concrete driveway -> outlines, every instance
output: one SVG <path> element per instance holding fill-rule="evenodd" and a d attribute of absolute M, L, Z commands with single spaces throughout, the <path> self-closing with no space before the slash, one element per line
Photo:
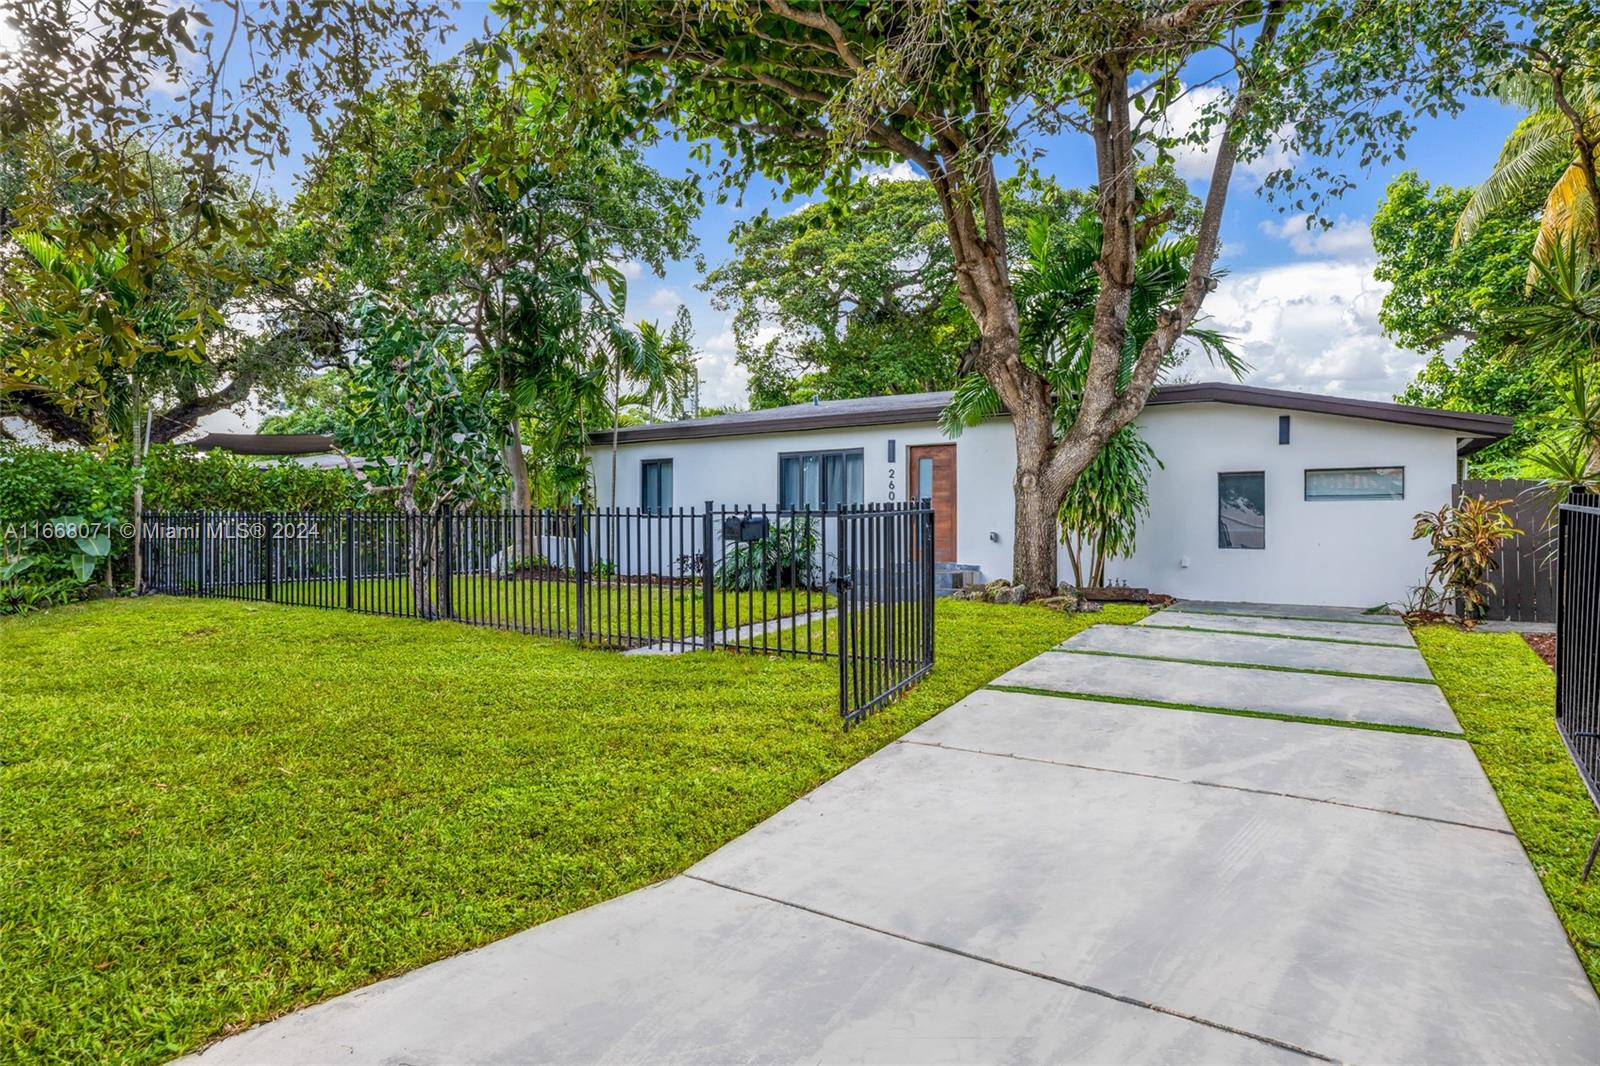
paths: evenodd
<path fill-rule="evenodd" d="M 1403 625 L 1349 611 L 1189 603 L 1127 628 L 1097 627 L 1012 671 L 672 880 L 270 1023 L 213 1046 L 201 1062 L 706 1062 L 873 1061 L 919 1062 L 1600 1061 L 1600 1006 L 1472 752 Z"/>

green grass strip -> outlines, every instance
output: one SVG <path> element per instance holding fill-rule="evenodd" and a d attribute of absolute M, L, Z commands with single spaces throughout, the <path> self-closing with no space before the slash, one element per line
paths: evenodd
<path fill-rule="evenodd" d="M 1312 642 L 1388 648 L 1406 648 L 1412 646 L 1399 644 L 1341 638 L 1255 631 L 1220 629 L 1191 626 L 1177 626 L 1149 624 L 1143 627 L 1151 629 L 1206 633 L 1220 635 L 1257 637 L 1298 640 Z"/>
<path fill-rule="evenodd" d="M 1600 825 L 1595 808 L 1557 730 L 1553 713 L 1555 677 L 1519 634 L 1464 631 L 1448 625 L 1428 625 L 1415 630 L 1419 646 L 1461 724 L 1590 980 L 1600 989 L 1600 881 L 1581 882 L 1582 866 Z"/>
<path fill-rule="evenodd" d="M 1268 619 L 1294 620 L 1335 624 L 1350 624 L 1404 628 L 1404 622 L 1381 622 L 1358 618 L 1334 618 L 1309 616 L 1271 614 L 1259 614 L 1244 612 L 1230 612 L 1216 611 L 1184 606 L 1181 600 L 1167 608 L 1181 613 L 1206 615 L 1214 617 L 1244 617 Z"/>
<path fill-rule="evenodd" d="M 1319 668 L 1306 668 L 1272 664 L 1248 663 L 1156 655 L 1148 655 L 1096 649 L 1079 649 L 1059 647 L 1050 650 L 1058 653 L 1102 656 L 1116 658 L 1146 660 L 1186 664 L 1259 670 L 1287 673 L 1310 674 L 1357 679 L 1365 679 L 1423 684 L 1433 684 L 1432 680 L 1395 675 L 1375 674 Z"/>
<path fill-rule="evenodd" d="M 991 684 L 985 687 L 989 690 L 1084 701 L 1099 702 L 1250 718 L 1264 719 L 1297 723 L 1436 737 L 1454 740 L 1464 740 L 1464 735 L 1424 727 L 1322 718 L 1273 712 L 1238 709 L 1138 698 L 1052 690 L 1032 687 Z"/>

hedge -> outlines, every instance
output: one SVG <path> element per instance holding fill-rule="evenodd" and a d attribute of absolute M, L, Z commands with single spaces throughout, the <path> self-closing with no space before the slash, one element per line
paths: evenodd
<path fill-rule="evenodd" d="M 261 462 L 214 450 L 203 455 L 183 446 L 154 447 L 146 462 L 145 503 L 146 511 L 300 511 L 385 510 L 390 504 L 367 495 L 344 469 L 306 467 L 288 460 Z M 40 524 L 68 516 L 81 516 L 92 522 L 131 518 L 133 477 L 125 450 L 104 457 L 85 450 L 0 444 L 0 565 L 26 543 L 37 554 L 41 545 L 30 537 Z M 22 582 L 40 583 L 59 577 L 62 569 L 53 558 L 50 565 L 35 567 L 19 577 Z M 130 551 L 130 540 L 112 531 L 113 570 Z M 46 556 L 56 552 L 46 545 Z"/>

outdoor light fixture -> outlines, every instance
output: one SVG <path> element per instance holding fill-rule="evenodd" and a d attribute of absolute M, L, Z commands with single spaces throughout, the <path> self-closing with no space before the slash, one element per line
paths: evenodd
<path fill-rule="evenodd" d="M 887 461 L 893 464 L 896 460 L 896 441 L 890 438 L 887 443 Z"/>

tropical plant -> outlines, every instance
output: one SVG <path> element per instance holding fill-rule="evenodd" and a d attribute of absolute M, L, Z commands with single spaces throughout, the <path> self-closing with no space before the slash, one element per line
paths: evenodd
<path fill-rule="evenodd" d="M 660 411 L 672 416 L 682 415 L 685 399 L 695 380 L 695 352 L 691 344 L 692 332 L 687 308 L 680 306 L 672 328 L 664 333 L 655 322 L 641 322 L 635 329 L 618 328 L 607 332 L 611 350 L 612 400 L 610 506 L 616 508 L 619 438 L 625 416 L 637 421 L 649 419 Z M 624 394 L 624 384 L 633 390 Z"/>
<path fill-rule="evenodd" d="M 1516 351 L 1517 339 L 1503 317 L 1537 299 L 1527 288 L 1528 265 L 1539 227 L 1538 215 L 1548 183 L 1512 199 L 1478 225 L 1468 240 L 1455 240 L 1456 226 L 1473 188 L 1431 185 L 1409 170 L 1391 180 L 1370 226 L 1377 259 L 1373 275 L 1387 286 L 1379 315 L 1384 331 L 1401 347 L 1427 355 L 1427 361 L 1395 400 L 1408 405 L 1510 416 L 1516 421 L 1510 436 L 1473 454 L 1470 465 L 1477 476 L 1518 476 L 1522 455 L 1542 438 L 1541 418 L 1556 406 L 1563 370 L 1546 360 L 1523 358 Z"/>
<path fill-rule="evenodd" d="M 1454 505 L 1446 505 L 1434 512 L 1417 513 L 1412 539 L 1428 539 L 1431 562 L 1422 586 L 1418 587 L 1415 614 L 1437 615 L 1443 613 L 1441 605 L 1457 600 L 1462 606 L 1461 620 L 1468 625 L 1476 620 L 1486 600 L 1485 590 L 1494 591 L 1489 576 L 1498 565 L 1496 555 L 1502 542 L 1521 533 L 1504 510 L 1510 499 L 1489 500 L 1482 496 L 1465 496 Z"/>
<path fill-rule="evenodd" d="M 84 595 L 85 585 L 69 577 L 47 582 L 34 582 L 23 579 L 7 579 L 0 576 L 0 616 L 24 614 L 72 602 Z"/>
<path fill-rule="evenodd" d="M 820 582 L 823 561 L 820 557 L 821 536 L 820 519 L 800 518 L 771 525 L 764 536 L 756 540 L 738 542 L 729 547 L 716 567 L 714 579 L 718 588 L 741 591 L 793 588 L 815 588 Z"/>
<path fill-rule="evenodd" d="M 1070 424 L 1077 416 L 1092 363 L 1098 288 L 1099 222 L 1086 216 L 1060 232 L 1045 219 L 1032 219 L 1026 228 L 1029 253 L 1016 282 L 1021 325 L 1023 365 L 1051 384 L 1059 424 Z M 1152 453 L 1130 425 L 1112 435 L 1066 492 L 1057 517 L 1077 585 L 1103 582 L 1105 559 L 1131 553 L 1138 520 L 1148 507 L 1146 485 Z M 1151 245 L 1138 257 L 1124 345 L 1115 371 L 1126 385 L 1145 339 L 1157 328 L 1162 309 L 1185 285 L 1194 238 L 1183 237 Z M 951 400 L 940 416 L 941 429 L 950 437 L 1002 411 L 1000 397 L 985 377 L 973 373 L 959 379 Z M 1237 377 L 1248 369 L 1220 332 L 1192 322 L 1183 339 Z"/>
<path fill-rule="evenodd" d="M 610 425 L 626 382 L 659 388 L 652 348 L 623 319 L 627 286 L 620 266 L 638 262 L 660 275 L 669 259 L 687 255 L 695 243 L 688 227 L 700 208 L 698 186 L 687 179 L 668 179 L 649 167 L 615 127 L 580 109 L 569 95 L 527 70 L 511 85 L 499 76 L 492 57 L 471 48 L 466 55 L 380 87 L 340 125 L 295 207 L 323 224 L 322 257 L 337 289 L 435 303 L 461 325 L 474 353 L 473 388 L 502 394 L 493 412 L 502 423 L 512 507 L 565 504 L 587 489 L 587 435 Z"/>
<path fill-rule="evenodd" d="M 1457 241 L 1469 240 L 1485 220 L 1508 203 L 1544 185 L 1553 167 L 1559 170 L 1559 177 L 1545 190 L 1540 224 L 1528 273 L 1528 284 L 1536 280 L 1536 265 L 1564 241 L 1584 246 L 1600 256 L 1600 230 L 1597 226 L 1596 152 L 1600 144 L 1600 78 L 1580 66 L 1572 68 L 1543 57 L 1526 69 L 1510 72 L 1496 82 L 1495 93 L 1505 103 L 1531 112 L 1512 130 L 1490 175 L 1474 190 L 1456 224 Z"/>
<path fill-rule="evenodd" d="M 364 464 L 349 463 L 353 474 L 369 494 L 391 497 L 413 522 L 407 547 L 410 591 L 418 617 L 438 618 L 432 578 L 440 569 L 439 516 L 498 498 L 505 491 L 501 447 L 503 424 L 491 413 L 492 399 L 467 388 L 459 331 L 453 326 L 432 323 L 422 311 L 373 303 L 363 307 L 357 320 L 362 349 L 348 385 L 352 419 L 339 443 L 348 454 L 364 458 Z"/>
<path fill-rule="evenodd" d="M 1074 483 L 1060 509 L 1061 536 L 1073 571 L 1074 584 L 1080 588 L 1104 586 L 1106 561 L 1133 555 L 1139 523 L 1149 512 L 1148 480 L 1152 464 L 1162 465 L 1152 449 L 1133 426 L 1125 427 L 1114 435 Z"/>

